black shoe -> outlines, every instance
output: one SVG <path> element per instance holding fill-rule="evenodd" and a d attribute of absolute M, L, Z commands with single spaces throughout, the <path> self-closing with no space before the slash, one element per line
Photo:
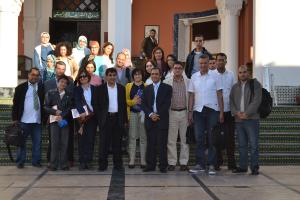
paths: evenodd
<path fill-rule="evenodd" d="M 237 169 L 237 167 L 233 165 L 234 166 L 228 166 L 228 170 L 234 171 L 233 170 Z"/>
<path fill-rule="evenodd" d="M 168 171 L 174 171 L 175 170 L 175 166 L 173 165 L 169 165 L 168 167 Z"/>
<path fill-rule="evenodd" d="M 100 166 L 99 168 L 98 166 L 98 171 L 101 172 L 103 172 L 107 170 L 107 167 Z"/>
<path fill-rule="evenodd" d="M 151 168 L 147 167 L 142 171 L 144 172 L 148 172 L 155 171 L 155 168 Z"/>
<path fill-rule="evenodd" d="M 247 169 L 243 169 L 243 168 L 238 167 L 231 172 L 233 173 L 246 173 L 247 171 Z"/>
<path fill-rule="evenodd" d="M 131 165 L 129 163 L 128 168 L 132 169 L 136 167 L 135 166 L 134 164 L 132 165 Z"/>
<path fill-rule="evenodd" d="M 189 169 L 190 168 L 186 165 L 181 165 L 180 167 L 180 171 L 188 171 Z"/>
<path fill-rule="evenodd" d="M 57 168 L 49 166 L 48 169 L 50 171 L 56 171 L 57 169 Z"/>
<path fill-rule="evenodd" d="M 82 170 L 87 169 L 85 164 L 84 163 L 80 163 L 79 167 L 79 171 L 84 171 Z"/>
<path fill-rule="evenodd" d="M 146 165 L 141 165 L 140 167 L 141 169 L 145 169 L 146 167 Z"/>
<path fill-rule="evenodd" d="M 251 170 L 251 175 L 259 175 L 259 170 L 258 169 L 255 169 Z"/>
<path fill-rule="evenodd" d="M 35 164 L 32 164 L 32 166 L 37 168 L 41 168 L 43 166 L 39 163 Z"/>
<path fill-rule="evenodd" d="M 120 171 L 124 170 L 124 167 L 122 166 L 114 166 L 114 170 Z"/>
<path fill-rule="evenodd" d="M 221 171 L 221 169 L 219 165 L 215 165 L 217 166 L 214 166 L 215 171 Z"/>
<path fill-rule="evenodd" d="M 167 169 L 165 168 L 161 168 L 160 171 L 162 173 L 167 173 Z"/>
<path fill-rule="evenodd" d="M 63 167 L 62 170 L 65 171 L 69 171 L 71 169 L 67 166 L 65 167 Z"/>
<path fill-rule="evenodd" d="M 22 162 L 21 164 L 17 164 L 17 168 L 20 169 L 24 168 L 24 164 Z"/>

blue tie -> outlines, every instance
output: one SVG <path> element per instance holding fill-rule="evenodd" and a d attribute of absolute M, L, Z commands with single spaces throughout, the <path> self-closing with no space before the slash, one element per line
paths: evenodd
<path fill-rule="evenodd" d="M 154 96 L 155 94 L 153 109 L 154 112 L 157 113 L 156 102 L 157 93 L 158 89 L 158 84 L 153 84 L 154 86 Z"/>

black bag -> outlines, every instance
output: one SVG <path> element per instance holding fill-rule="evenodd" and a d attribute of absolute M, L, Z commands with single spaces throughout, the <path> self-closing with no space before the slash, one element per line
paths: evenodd
<path fill-rule="evenodd" d="M 24 133 L 22 128 L 21 128 L 19 123 L 15 123 L 5 128 L 4 133 L 4 143 L 6 144 L 9 156 L 12 162 L 15 160 L 13 159 L 10 147 L 11 146 L 23 147 L 24 145 Z"/>
<path fill-rule="evenodd" d="M 194 125 L 192 124 L 187 127 L 186 136 L 186 144 L 195 144 L 196 142 L 195 134 L 194 129 Z"/>
<path fill-rule="evenodd" d="M 213 127 L 212 131 L 211 135 L 212 133 L 212 142 L 214 147 L 219 150 L 224 150 L 226 145 L 226 144 L 225 140 L 226 142 L 224 127 L 221 123 L 217 123 L 217 125 Z"/>
<path fill-rule="evenodd" d="M 262 98 L 261 103 L 258 109 L 258 113 L 260 114 L 260 118 L 265 118 L 271 113 L 273 104 L 273 100 L 269 92 L 264 88 L 262 88 Z M 249 83 L 250 85 L 251 95 L 250 102 L 252 101 L 254 94 L 254 79 L 251 79 Z"/>

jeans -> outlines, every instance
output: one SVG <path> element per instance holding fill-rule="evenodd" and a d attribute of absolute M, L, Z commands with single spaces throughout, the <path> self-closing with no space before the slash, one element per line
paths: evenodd
<path fill-rule="evenodd" d="M 21 121 L 21 127 L 24 131 L 25 140 L 24 141 L 24 146 L 19 148 L 18 147 L 17 157 L 16 161 L 17 165 L 24 164 L 26 160 L 26 142 L 28 135 L 31 135 L 32 143 L 32 165 L 40 164 L 41 158 L 41 134 L 42 130 L 41 128 L 41 124 L 33 123 L 22 123 Z"/>
<path fill-rule="evenodd" d="M 251 157 L 250 155 L 251 163 L 251 170 L 258 169 L 259 165 L 259 128 L 260 124 L 258 119 L 250 119 L 248 120 L 244 120 L 240 122 L 236 122 L 237 133 L 239 146 L 240 161 L 239 162 L 240 168 L 245 169 L 249 168 L 248 167 L 248 143 L 250 143 L 250 151 Z"/>
<path fill-rule="evenodd" d="M 205 168 L 205 154 L 204 156 L 205 148 L 205 132 L 207 129 L 208 139 L 208 153 L 207 164 L 210 165 L 215 165 L 216 163 L 216 150 L 212 142 L 212 134 L 211 134 L 213 127 L 217 124 L 219 117 L 219 112 L 214 110 L 210 108 L 204 107 L 201 112 L 194 111 L 193 114 L 194 128 L 196 140 L 196 164 L 198 164 L 203 168 Z"/>

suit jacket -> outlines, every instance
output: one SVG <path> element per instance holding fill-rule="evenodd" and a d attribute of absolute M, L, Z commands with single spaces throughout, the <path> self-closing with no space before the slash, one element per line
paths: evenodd
<path fill-rule="evenodd" d="M 156 103 L 157 113 L 160 117 L 160 120 L 157 122 L 160 129 L 168 129 L 169 125 L 169 109 L 171 104 L 172 92 L 172 87 L 166 84 L 161 82 L 157 92 Z M 142 100 L 142 109 L 145 113 L 145 125 L 146 129 L 149 129 L 152 125 L 154 123 L 149 116 L 153 111 L 154 98 L 155 98 L 153 83 L 144 89 Z"/>
<path fill-rule="evenodd" d="M 155 47 L 158 46 L 157 41 L 153 42 L 152 41 L 150 37 L 151 36 L 147 37 L 143 40 L 142 46 L 142 50 L 146 57 L 149 59 L 152 57 L 152 52 Z"/>
<path fill-rule="evenodd" d="M 107 84 L 101 84 L 97 89 L 94 101 L 94 111 L 97 117 L 100 129 L 103 129 L 105 125 L 108 116 L 109 100 Z M 119 127 L 124 128 L 124 123 L 128 123 L 127 112 L 126 98 L 125 91 L 125 87 L 117 83 L 118 101 L 118 123 Z"/>
<path fill-rule="evenodd" d="M 24 109 L 24 106 L 26 93 L 28 89 L 28 81 L 25 82 L 19 85 L 15 88 L 14 99 L 13 97 L 12 115 L 12 120 L 15 121 L 20 121 L 22 117 Z M 44 97 L 43 86 L 41 82 L 39 82 L 38 85 L 38 91 L 37 91 L 40 103 L 41 109 L 41 117 L 43 113 L 42 110 L 43 110 L 42 108 L 44 101 Z"/>
<path fill-rule="evenodd" d="M 66 119 L 67 115 L 70 113 L 72 105 L 72 98 L 70 93 L 66 90 L 65 89 L 65 94 L 62 99 L 61 99 L 57 88 L 48 91 L 45 96 L 45 103 L 44 108 L 47 114 L 55 115 L 56 114 L 56 110 L 52 108 L 55 105 L 57 105 L 58 110 L 61 110 L 62 112 L 61 114 L 62 118 Z"/>
<path fill-rule="evenodd" d="M 83 90 L 81 86 L 76 86 L 74 89 L 74 101 L 75 107 L 78 111 L 80 114 L 85 112 L 84 108 L 82 107 L 86 105 L 85 101 L 84 96 Z M 94 103 L 96 92 L 96 87 L 92 85 L 90 85 L 91 91 L 91 104 L 94 110 Z"/>

